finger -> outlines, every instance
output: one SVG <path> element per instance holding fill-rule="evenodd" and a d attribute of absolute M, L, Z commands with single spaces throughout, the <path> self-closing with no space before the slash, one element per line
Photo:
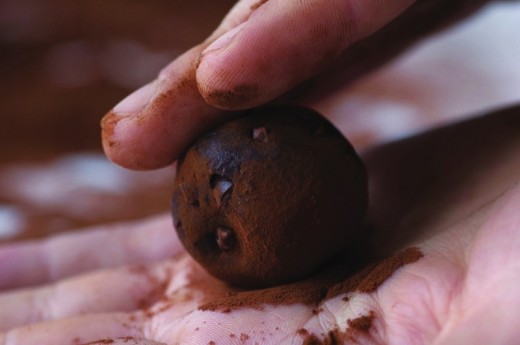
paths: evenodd
<path fill-rule="evenodd" d="M 178 156 L 185 145 L 194 139 L 194 133 L 200 133 L 210 126 L 220 111 L 206 104 L 200 95 L 194 79 L 195 62 L 202 50 L 202 46 L 197 46 L 184 54 L 167 67 L 158 79 L 140 89 L 117 105 L 102 120 L 103 147 L 109 159 L 122 166 L 133 169 L 142 170 L 157 168 L 165 166 L 173 162 Z"/>
<path fill-rule="evenodd" d="M 169 216 L 161 216 L 137 222 L 107 226 L 103 226 L 84 231 L 58 235 L 45 240 L 32 242 L 11 244 L 0 246 L 0 289 L 8 289 L 55 281 L 61 278 L 98 268 L 129 264 L 145 263 L 169 258 L 181 251 L 181 244 L 177 238 Z"/>
<path fill-rule="evenodd" d="M 315 74 L 353 43 L 369 35 L 392 20 L 414 2 L 413 0 L 386 1 L 370 0 L 313 0 L 297 1 L 269 0 L 245 22 L 231 30 L 210 45 L 203 51 L 197 71 L 197 83 L 204 98 L 208 103 L 224 109 L 242 109 L 256 106 L 274 99 L 304 80 Z"/>
<path fill-rule="evenodd" d="M 224 36 L 205 50 L 197 74 L 198 83 L 204 97 L 210 104 L 227 109 L 239 109 L 263 103 L 274 99 L 301 82 L 309 79 L 285 96 L 289 99 L 297 99 L 306 104 L 311 104 L 364 74 L 369 72 L 396 56 L 420 38 L 459 20 L 474 12 L 490 0 L 431 0 L 419 1 L 405 9 L 412 1 L 381 2 L 366 0 L 351 1 L 307 1 L 309 7 L 315 10 L 309 14 L 305 13 L 305 5 L 300 9 L 290 8 L 292 2 L 284 2 L 278 9 L 271 0 L 244 24 Z M 328 29 L 326 38 L 318 36 L 319 30 L 314 29 L 313 24 L 319 24 Z M 273 7 L 273 14 L 267 12 L 269 6 Z M 289 8 L 284 18 L 285 7 Z M 296 19 L 291 19 L 293 12 Z M 317 74 L 315 78 L 308 78 Z"/>
<path fill-rule="evenodd" d="M 93 314 L 67 319 L 34 324 L 10 330 L 4 333 L 0 333 L 0 344 L 4 345 L 30 345 L 53 344 L 80 344 L 103 339 L 113 339 L 126 337 L 139 338 L 144 338 L 142 327 L 142 320 L 138 319 L 134 315 L 122 313 L 115 313 L 111 314 Z"/>
<path fill-rule="evenodd" d="M 183 268 L 186 264 L 182 261 L 178 264 L 173 264 L 170 260 L 159 264 L 145 266 L 141 265 L 117 269 L 109 269 L 80 276 L 54 284 L 38 288 L 19 290 L 8 293 L 0 294 L 0 330 L 6 330 L 28 324 L 61 319 L 84 314 L 131 311 L 145 309 L 162 299 L 170 285 L 174 288 L 183 282 Z"/>
<path fill-rule="evenodd" d="M 247 0 L 238 2 L 214 33 L 203 43 L 193 48 L 175 60 L 161 72 L 158 78 L 130 95 L 113 108 L 101 121 L 103 145 L 106 154 L 113 162 L 128 168 L 142 170 L 162 167 L 174 162 L 183 149 L 201 133 L 226 118 L 221 111 L 207 104 L 201 96 L 195 80 L 195 71 L 197 62 L 204 48 L 224 32 L 246 20 L 257 7 L 257 1 Z"/>
<path fill-rule="evenodd" d="M 278 0 L 242 0 L 235 6 L 219 28 L 205 42 L 189 51 L 174 61 L 160 74 L 159 78 L 126 98 L 102 119 L 103 146 L 108 157 L 116 163 L 131 169 L 153 169 L 165 166 L 176 160 L 185 147 L 207 129 L 230 118 L 233 114 L 223 112 L 207 104 L 206 100 L 220 108 L 239 109 L 271 100 L 306 78 L 318 72 L 347 46 L 383 25 L 406 8 L 413 0 L 387 2 L 375 0 L 323 0 L 324 7 L 319 1 L 306 0 L 303 6 Z M 420 37 L 438 27 L 439 21 L 445 24 L 447 18 L 452 19 L 488 0 L 435 1 L 419 1 L 397 25 L 391 25 L 389 29 L 346 50 L 324 77 L 311 81 L 292 93 L 292 97 L 305 97 L 307 103 L 372 69 L 394 56 Z M 313 31 L 304 18 L 322 24 L 328 33 L 325 39 L 316 40 L 319 30 Z M 223 36 L 215 44 L 221 45 L 239 31 L 238 38 L 226 49 L 214 49 L 208 46 L 218 37 Z M 288 10 L 296 6 L 295 14 L 288 13 L 286 21 L 284 12 L 278 13 L 278 8 Z M 331 15 L 330 24 L 327 17 L 320 17 L 313 13 Z M 296 37 L 288 28 L 295 29 Z M 296 56 L 295 62 L 289 60 Z M 199 90 L 204 94 L 204 101 Z"/>

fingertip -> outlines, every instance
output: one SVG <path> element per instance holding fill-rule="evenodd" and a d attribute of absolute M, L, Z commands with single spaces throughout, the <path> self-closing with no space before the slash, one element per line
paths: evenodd
<path fill-rule="evenodd" d="M 244 61 L 239 58 L 237 59 L 232 56 L 226 57 L 224 52 L 210 51 L 201 56 L 197 67 L 196 74 L 197 87 L 204 101 L 210 105 L 223 110 L 232 111 L 242 110 L 254 107 L 270 101 L 273 95 L 278 93 L 271 83 L 271 89 L 267 93 L 265 83 L 255 71 Z"/>
<path fill-rule="evenodd" d="M 220 110 L 210 106 L 204 102 L 197 89 L 193 75 L 189 74 L 184 78 L 172 78 L 165 82 L 144 108 L 137 113 L 127 114 L 118 112 L 116 107 L 101 120 L 103 148 L 108 158 L 113 162 L 125 168 L 136 170 L 151 170 L 161 168 L 172 164 L 195 139 L 209 128 L 220 122 L 225 120 L 227 115 Z"/>
<path fill-rule="evenodd" d="M 230 111 L 235 111 L 247 109 L 262 104 L 263 100 L 259 96 L 261 85 L 253 83 L 246 83 L 235 85 L 215 85 L 215 83 L 205 83 L 202 76 L 199 85 L 199 89 L 202 96 L 207 103 L 220 109 Z"/>
<path fill-rule="evenodd" d="M 379 0 L 326 0 L 322 1 L 308 0 L 294 1 L 272 0 L 267 2 L 260 1 L 261 7 L 257 9 L 253 6 L 251 15 L 241 24 L 227 32 L 206 48 L 199 58 L 196 73 L 197 85 L 201 94 L 206 102 L 218 108 L 228 110 L 241 110 L 257 106 L 274 100 L 306 80 L 318 74 L 339 57 L 354 43 L 372 34 L 397 16 L 416 0 L 399 0 L 390 2 Z"/>
<path fill-rule="evenodd" d="M 197 85 L 201 94 L 206 102 L 218 108 L 229 110 L 242 110 L 266 103 L 280 96 L 304 80 L 317 73 L 323 65 L 339 54 L 351 40 L 346 26 L 347 22 L 340 13 L 345 11 L 337 1 L 325 2 L 327 6 L 318 6 L 308 0 L 298 4 L 281 1 L 271 1 L 264 4 L 245 22 L 229 31 L 207 47 L 201 55 L 196 72 Z"/>
<path fill-rule="evenodd" d="M 122 116 L 110 110 L 101 120 L 102 134 L 102 143 L 103 149 L 108 159 L 114 163 L 122 167 L 133 170 L 139 170 L 143 171 L 157 169 L 167 166 L 174 162 L 179 153 L 174 144 L 170 145 L 157 145 L 156 138 L 148 139 L 143 137 L 135 118 L 128 116 Z"/>
<path fill-rule="evenodd" d="M 115 128 L 117 124 L 122 117 L 116 115 L 113 111 L 109 111 L 108 113 L 104 115 L 100 122 L 101 130 L 102 130 L 101 134 L 102 144 L 104 151 L 108 156 L 111 152 L 112 147 L 117 145 L 117 142 L 113 139 L 114 135 Z"/>
<path fill-rule="evenodd" d="M 112 111 L 109 111 L 101 120 L 100 124 L 101 126 L 101 141 L 104 152 L 108 159 L 114 163 L 126 168 L 133 169 L 125 164 L 125 159 L 121 159 L 122 157 L 118 153 L 119 141 L 116 140 L 115 135 L 115 131 L 118 124 L 122 117 L 118 115 Z"/>
<path fill-rule="evenodd" d="M 157 128 L 156 120 L 152 119 L 154 111 L 152 106 L 162 95 L 165 81 L 157 79 L 133 92 L 120 102 L 101 119 L 101 134 L 103 150 L 108 158 L 113 162 L 125 168 L 136 170 L 150 170 L 160 168 L 170 164 L 174 160 L 175 152 L 168 151 L 165 155 L 165 148 L 154 149 L 153 145 L 156 145 L 158 135 L 154 129 L 148 128 L 151 122 Z"/>

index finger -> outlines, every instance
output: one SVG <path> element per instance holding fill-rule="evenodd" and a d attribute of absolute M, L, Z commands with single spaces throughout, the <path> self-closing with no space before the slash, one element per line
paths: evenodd
<path fill-rule="evenodd" d="M 308 56 L 299 63 L 308 71 L 299 77 L 305 78 L 321 66 L 322 55 L 328 55 L 365 36 L 392 19 L 414 1 L 402 0 L 389 2 L 380 0 L 307 0 L 298 2 L 277 0 L 265 1 L 242 0 L 235 6 L 219 28 L 209 39 L 182 55 L 161 72 L 158 79 L 140 89 L 117 105 L 102 121 L 104 149 L 111 160 L 125 167 L 135 169 L 153 169 L 167 165 L 176 160 L 186 146 L 205 130 L 234 115 L 207 104 L 208 100 L 213 104 L 233 110 L 255 106 L 273 99 L 294 85 L 294 80 L 283 79 L 273 85 L 263 85 L 262 91 L 274 86 L 270 92 L 262 92 L 251 99 L 232 95 L 230 104 L 229 97 L 214 97 L 220 86 L 209 86 L 207 78 L 214 69 L 215 58 L 210 58 L 215 52 L 215 46 L 219 45 L 235 32 L 243 31 L 245 49 L 251 41 L 260 45 L 249 53 L 265 60 L 264 65 L 275 65 L 280 54 L 302 54 Z M 308 57 L 309 51 L 316 51 L 307 40 L 315 38 L 316 32 L 310 28 L 317 25 L 330 32 L 324 50 Z M 241 62 L 248 63 L 242 51 L 230 57 L 219 57 L 225 61 L 231 58 L 229 65 L 239 76 Z M 286 32 L 284 41 L 274 42 L 268 38 L 288 25 L 291 30 L 301 28 L 294 33 L 295 42 L 291 43 L 291 32 Z M 271 81 L 277 72 L 275 68 L 265 80 Z M 272 44 L 273 54 L 269 54 L 264 48 Z M 244 73 L 247 78 L 256 78 L 256 74 Z M 291 61 L 283 61 L 282 67 L 290 65 Z M 222 77 L 223 82 L 230 82 L 230 78 Z M 254 62 L 249 61 L 250 67 L 254 67 Z M 223 100 L 225 104 L 215 104 Z"/>

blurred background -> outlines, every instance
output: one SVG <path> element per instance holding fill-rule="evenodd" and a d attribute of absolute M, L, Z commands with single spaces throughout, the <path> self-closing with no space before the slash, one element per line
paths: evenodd
<path fill-rule="evenodd" d="M 158 0 L 150 1 L 128 0 L 0 0 L 0 131 L 0 241 L 34 237 L 87 225 L 126 219 L 134 219 L 168 210 L 173 176 L 171 169 L 148 173 L 131 172 L 109 164 L 101 152 L 99 121 L 119 100 L 141 85 L 153 79 L 162 67 L 185 50 L 204 39 L 215 27 L 235 1 L 231 0 L 208 1 L 202 0 Z"/>
<path fill-rule="evenodd" d="M 151 80 L 164 65 L 209 34 L 235 1 L 173 0 L 140 1 L 136 0 L 0 0 L 0 165 L 0 242 L 32 238 L 95 224 L 140 218 L 168 210 L 173 179 L 173 167 L 151 172 L 131 172 L 108 163 L 101 150 L 99 122 L 104 113 L 130 92 Z M 395 61 L 317 105 L 317 109 L 330 117 L 360 151 L 371 143 L 406 136 L 429 127 L 480 114 L 497 107 L 520 102 L 520 2 L 498 2 L 489 6 L 470 19 L 417 45 Z"/>

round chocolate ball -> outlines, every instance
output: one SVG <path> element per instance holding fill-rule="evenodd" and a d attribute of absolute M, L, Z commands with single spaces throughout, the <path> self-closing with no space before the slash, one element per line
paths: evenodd
<path fill-rule="evenodd" d="M 209 132 L 200 138 L 187 150 L 178 163 L 174 187 L 172 209 L 176 231 L 186 250 L 212 275 L 231 284 L 246 287 L 265 287 L 297 280 L 311 273 L 341 250 L 353 244 L 360 232 L 367 206 L 367 175 L 365 167 L 351 145 L 333 125 L 313 110 L 297 107 L 266 107 L 252 111 Z"/>

